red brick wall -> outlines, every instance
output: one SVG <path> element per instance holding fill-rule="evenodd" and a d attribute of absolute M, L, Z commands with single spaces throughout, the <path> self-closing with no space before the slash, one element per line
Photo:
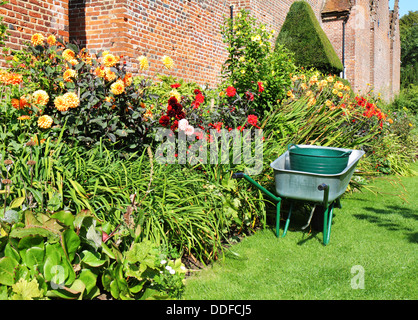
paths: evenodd
<path fill-rule="evenodd" d="M 388 99 L 391 95 L 390 92 L 391 84 L 390 63 L 391 59 L 390 50 L 390 26 L 388 4 L 388 0 L 380 0 L 376 7 L 376 16 L 372 25 L 372 33 L 373 31 L 373 23 L 374 25 L 374 64 L 371 70 L 373 74 L 372 83 L 376 91 L 381 92 L 384 97 Z"/>
<path fill-rule="evenodd" d="M 213 86 L 218 83 L 222 64 L 227 59 L 227 54 L 220 30 L 221 26 L 224 22 L 224 17 L 230 17 L 229 5 L 227 1 L 206 0 L 204 1 L 155 1 L 128 1 L 127 11 L 129 16 L 134 18 L 129 20 L 128 42 L 129 48 L 129 54 L 132 58 L 132 67 L 136 68 L 136 58 L 140 55 L 146 55 L 149 59 L 151 66 L 150 73 L 156 71 L 165 73 L 160 60 L 162 56 L 167 55 L 173 58 L 176 67 L 168 73 L 171 75 L 187 79 L 202 84 Z"/>
<path fill-rule="evenodd" d="M 68 0 L 10 0 L 4 6 L 0 6 L 0 13 L 4 18 L 3 22 L 8 26 L 10 35 L 8 41 L 6 41 L 6 46 L 12 49 L 20 49 L 24 43 L 31 40 L 32 33 L 39 32 L 45 35 L 54 34 L 68 40 Z"/>
<path fill-rule="evenodd" d="M 150 69 L 141 73 L 145 75 L 152 75 L 157 72 L 204 84 L 214 85 L 218 82 L 222 63 L 226 58 L 226 52 L 220 32 L 220 26 L 223 22 L 223 15 L 229 16 L 229 3 L 214 0 L 196 1 L 168 1 L 120 0 L 114 1 L 92 0 L 88 1 L 76 0 L 71 2 L 70 18 L 70 30 L 74 30 L 74 36 L 82 40 L 91 51 L 109 50 L 113 53 L 125 55 L 129 69 L 139 74 L 137 56 L 146 55 L 150 63 Z M 169 55 L 175 61 L 175 69 L 168 71 L 163 69 L 160 60 L 163 55 Z M 80 31 L 79 25 L 84 26 L 84 30 Z"/>
<path fill-rule="evenodd" d="M 230 5 L 234 5 L 235 14 L 242 8 L 249 10 L 262 23 L 279 32 L 289 8 L 295 0 L 198 0 L 169 1 L 165 0 L 10 0 L 8 4 L 0 8 L 5 23 L 11 27 L 11 36 L 7 45 L 13 49 L 19 49 L 25 41 L 29 41 L 33 32 L 54 33 L 66 38 L 75 38 L 93 52 L 108 50 L 115 54 L 124 55 L 127 60 L 129 69 L 134 72 L 138 71 L 137 56 L 146 55 L 150 62 L 150 70 L 144 72 L 145 75 L 153 75 L 157 72 L 212 86 L 219 82 L 221 67 L 227 56 L 220 29 L 225 17 L 230 15 Z M 353 7 L 346 25 L 345 59 L 347 76 L 355 90 L 365 91 L 368 83 L 373 84 L 377 91 L 384 91 L 385 95 L 390 96 L 399 89 L 400 65 L 399 61 L 400 57 L 399 32 L 394 34 L 395 46 L 391 49 L 389 34 L 389 21 L 388 0 L 379 0 L 376 12 L 376 21 L 372 24 L 370 13 L 370 0 L 352 0 Z M 325 0 L 307 0 L 311 5 L 317 17 L 338 54 L 342 59 L 342 21 L 322 22 L 321 11 Z M 160 60 L 163 55 L 168 55 L 173 58 L 176 68 L 170 71 L 162 69 Z"/>
<path fill-rule="evenodd" d="M 392 35 L 392 49 L 391 47 L 392 53 L 391 61 L 392 71 L 392 91 L 391 89 L 392 94 L 397 94 L 400 90 L 400 74 L 401 48 L 400 44 L 399 21 L 399 13 L 397 9 L 394 10 L 394 15 L 393 19 L 395 19 L 393 28 L 394 28 Z"/>

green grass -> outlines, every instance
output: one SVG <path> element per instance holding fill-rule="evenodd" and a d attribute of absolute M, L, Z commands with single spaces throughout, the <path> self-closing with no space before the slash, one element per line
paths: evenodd
<path fill-rule="evenodd" d="M 285 238 L 276 239 L 273 228 L 262 230 L 233 246 L 224 260 L 217 262 L 201 271 L 197 271 L 187 280 L 184 300 L 253 300 L 300 299 L 311 300 L 322 299 L 326 300 L 333 299 L 351 300 L 362 299 L 382 300 L 387 299 L 418 299 L 417 265 L 418 253 L 418 177 L 401 178 L 387 177 L 376 179 L 371 186 L 379 195 L 367 190 L 347 195 L 342 199 L 342 209 L 335 209 L 330 243 L 326 247 L 322 243 L 322 232 L 317 233 L 304 231 L 299 228 L 306 223 L 307 217 L 296 217 L 292 222 Z M 358 276 L 358 271 L 351 272 L 353 266 L 358 265 L 364 267 L 364 289 L 353 289 L 351 285 L 353 277 Z M 414 169 L 418 168 L 416 163 Z"/>

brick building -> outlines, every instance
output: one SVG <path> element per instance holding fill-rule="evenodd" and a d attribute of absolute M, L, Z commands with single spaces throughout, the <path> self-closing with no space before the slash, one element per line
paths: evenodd
<path fill-rule="evenodd" d="M 151 68 L 145 72 L 152 76 L 156 70 L 161 73 L 159 59 L 164 55 L 172 56 L 176 64 L 176 70 L 170 71 L 170 75 L 213 86 L 218 82 L 222 64 L 227 56 L 220 29 L 225 16 L 230 16 L 232 5 L 234 14 L 241 9 L 247 9 L 261 22 L 276 30 L 280 30 L 290 6 L 295 0 L 92 0 L 9 0 L 8 4 L 0 7 L 0 13 L 9 27 L 11 35 L 6 45 L 16 50 L 36 32 L 57 34 L 67 40 L 77 39 L 94 53 L 103 50 L 109 50 L 113 53 L 124 55 L 132 71 L 137 70 L 137 56 L 145 54 L 151 62 Z M 385 97 L 390 98 L 400 90 L 400 47 L 398 1 L 396 0 L 394 10 L 389 10 L 388 0 L 306 0 L 312 7 L 320 23 L 345 66 L 344 76 L 349 80 L 356 91 L 365 91 L 371 85 Z"/>

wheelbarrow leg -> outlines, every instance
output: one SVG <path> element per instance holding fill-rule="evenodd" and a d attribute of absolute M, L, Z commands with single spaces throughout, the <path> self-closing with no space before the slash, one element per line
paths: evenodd
<path fill-rule="evenodd" d="M 280 236 L 280 210 L 281 202 L 278 202 L 276 205 L 276 237 L 279 238 Z"/>
<path fill-rule="evenodd" d="M 289 225 L 292 211 L 293 207 L 293 202 L 291 202 L 290 205 L 288 216 L 286 221 L 284 231 L 282 237 L 284 237 L 287 233 L 287 232 Z"/>
<path fill-rule="evenodd" d="M 327 207 L 326 208 L 324 213 L 324 217 L 323 236 L 323 244 L 325 245 L 329 244 L 330 238 L 331 229 L 333 212 L 334 204 L 334 202 Z"/>
<path fill-rule="evenodd" d="M 331 227 L 332 219 L 332 213 L 334 205 L 334 200 L 330 205 L 328 201 L 329 193 L 329 186 L 325 184 L 322 184 L 318 186 L 318 190 L 323 191 L 324 191 L 323 204 L 325 209 L 324 213 L 323 230 L 323 244 L 326 245 L 329 243 Z"/>

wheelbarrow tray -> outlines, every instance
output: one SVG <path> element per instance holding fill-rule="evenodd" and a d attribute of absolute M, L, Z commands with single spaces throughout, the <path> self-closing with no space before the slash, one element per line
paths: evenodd
<path fill-rule="evenodd" d="M 289 151 L 287 151 L 272 163 L 271 166 L 274 170 L 276 191 L 277 195 L 283 198 L 316 202 L 323 202 L 324 196 L 323 191 L 318 190 L 318 186 L 324 184 L 329 185 L 329 190 L 328 201 L 331 202 L 341 197 L 346 190 L 359 160 L 363 156 L 365 152 L 360 150 L 354 150 L 339 148 L 322 147 L 306 145 L 300 145 L 300 147 L 309 148 L 325 148 L 343 151 L 351 151 L 347 165 L 343 171 L 337 174 L 321 174 L 299 171 L 294 171 L 290 169 Z"/>

